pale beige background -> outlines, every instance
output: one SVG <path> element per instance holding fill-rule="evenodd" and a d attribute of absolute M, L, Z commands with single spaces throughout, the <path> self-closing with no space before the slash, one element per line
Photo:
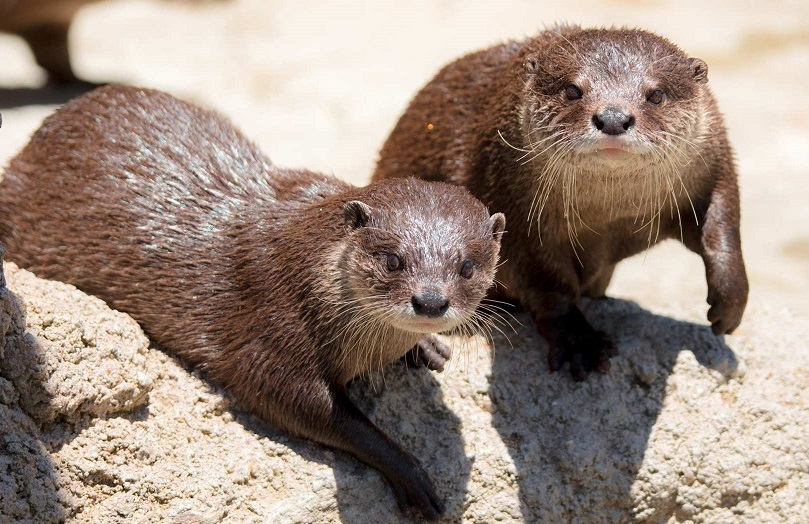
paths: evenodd
<path fill-rule="evenodd" d="M 358 183 L 367 182 L 379 148 L 411 96 L 443 64 L 460 54 L 507 39 L 531 34 L 544 25 L 564 21 L 593 25 L 642 26 L 667 36 L 691 54 L 708 61 L 710 82 L 726 115 L 738 159 L 742 187 L 744 248 L 751 281 L 751 301 L 784 305 L 809 313 L 809 27 L 809 2 L 657 2 L 651 1 L 575 2 L 463 1 L 357 2 L 236 0 L 199 5 L 141 0 L 112 0 L 84 8 L 77 19 L 71 36 L 77 71 L 88 79 L 120 81 L 163 89 L 224 112 L 279 164 L 319 169 Z M 700 259 L 672 242 L 621 265 L 609 292 L 636 300 L 653 310 L 672 302 L 701 303 L 706 293 Z M 24 44 L 13 36 L 0 35 L 0 88 L 36 87 L 45 79 Z M 5 165 L 54 106 L 30 106 L 3 110 L 3 127 L 0 131 L 0 162 Z"/>

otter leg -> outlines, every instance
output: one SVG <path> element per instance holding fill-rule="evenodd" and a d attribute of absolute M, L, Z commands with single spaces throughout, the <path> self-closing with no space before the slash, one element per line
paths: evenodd
<path fill-rule="evenodd" d="M 727 166 L 725 176 L 720 177 L 700 221 L 700 227 L 690 224 L 685 229 L 684 241 L 687 247 L 701 256 L 705 266 L 708 289 L 707 301 L 710 306 L 707 316 L 714 334 L 719 335 L 732 333 L 740 324 L 747 302 L 749 287 L 741 248 L 739 199 L 737 183 L 731 166 Z"/>
<path fill-rule="evenodd" d="M 549 344 L 548 360 L 551 371 L 559 371 L 566 361 L 570 363 L 570 371 L 575 381 L 583 381 L 591 371 L 609 372 L 609 358 L 616 354 L 614 346 L 606 334 L 592 327 L 577 306 L 571 305 L 567 312 L 557 316 L 547 317 L 535 317 L 535 321 L 540 332 Z"/>
<path fill-rule="evenodd" d="M 444 513 L 443 501 L 437 494 L 427 474 L 415 459 L 373 424 L 351 401 L 343 387 L 327 387 L 324 383 L 319 395 L 310 390 L 305 403 L 301 403 L 294 409 L 284 409 L 277 405 L 263 405 L 265 418 L 270 422 L 299 436 L 350 454 L 378 471 L 385 477 L 392 488 L 400 510 L 407 515 L 417 509 L 426 520 L 436 520 Z"/>
<path fill-rule="evenodd" d="M 436 492 L 428 476 L 415 459 L 373 424 L 350 400 L 342 388 L 331 388 L 330 424 L 328 428 L 316 424 L 311 427 L 308 435 L 304 433 L 303 436 L 316 440 L 351 454 L 360 460 L 381 472 L 393 488 L 400 509 L 405 513 L 410 513 L 415 507 L 427 520 L 434 520 L 440 517 L 444 510 L 442 501 Z"/>
<path fill-rule="evenodd" d="M 422 340 L 403 357 L 408 366 L 418 367 L 425 366 L 431 370 L 441 372 L 451 355 L 451 349 L 434 335 L 430 334 L 425 336 Z"/>
<path fill-rule="evenodd" d="M 581 295 L 590 298 L 605 298 L 606 294 L 606 290 L 611 280 L 616 266 L 614 264 L 603 269 L 595 276 L 588 283 L 582 290 Z"/>
<path fill-rule="evenodd" d="M 68 47 L 68 37 L 69 23 L 51 23 L 37 26 L 18 31 L 19 36 L 26 40 L 32 51 L 38 64 L 48 72 L 50 80 L 59 83 L 76 83 L 81 81 L 75 75 L 71 66 Z"/>

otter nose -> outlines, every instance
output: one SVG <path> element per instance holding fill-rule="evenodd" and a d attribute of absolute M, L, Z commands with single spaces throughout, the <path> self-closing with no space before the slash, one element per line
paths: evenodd
<path fill-rule="evenodd" d="M 449 307 L 449 300 L 441 294 L 433 292 L 428 292 L 420 295 L 414 295 L 411 300 L 414 311 L 417 315 L 421 315 L 431 317 L 439 317 L 445 314 Z"/>
<path fill-rule="evenodd" d="M 623 134 L 635 124 L 635 117 L 632 115 L 628 115 L 618 109 L 612 108 L 608 108 L 601 112 L 592 116 L 592 121 L 596 128 L 606 134 L 615 136 Z"/>

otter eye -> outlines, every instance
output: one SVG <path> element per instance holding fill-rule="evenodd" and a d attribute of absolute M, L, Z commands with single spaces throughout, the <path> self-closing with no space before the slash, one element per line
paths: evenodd
<path fill-rule="evenodd" d="M 564 92 L 567 99 L 571 101 L 576 100 L 582 98 L 583 94 L 580 88 L 575 85 L 571 84 L 565 87 Z"/>
<path fill-rule="evenodd" d="M 402 265 L 401 260 L 397 255 L 393 254 L 389 254 L 386 259 L 386 263 L 388 271 L 395 271 L 401 268 Z"/>
<path fill-rule="evenodd" d="M 469 279 L 473 276 L 474 272 L 474 265 L 472 261 L 467 260 L 463 262 L 461 269 L 460 274 L 463 278 Z"/>
<path fill-rule="evenodd" d="M 647 96 L 647 100 L 651 103 L 655 105 L 659 105 L 665 100 L 666 96 L 664 90 L 656 89 Z"/>

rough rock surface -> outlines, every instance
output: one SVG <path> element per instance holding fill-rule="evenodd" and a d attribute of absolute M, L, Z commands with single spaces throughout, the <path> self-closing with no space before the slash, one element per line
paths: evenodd
<path fill-rule="evenodd" d="M 458 352 L 443 375 L 392 365 L 381 375 L 352 385 L 352 394 L 366 414 L 420 458 L 447 499 L 448 521 L 489 522 L 804 522 L 809 512 L 809 359 L 806 326 L 787 312 L 752 306 L 738 335 L 716 340 L 702 321 L 704 310 L 673 307 L 655 315 L 626 300 L 589 301 L 587 316 L 617 339 L 620 350 L 609 374 L 576 384 L 564 373 L 550 374 L 545 364 L 545 348 L 527 318 L 519 314 L 509 341 L 498 335 L 493 359 L 484 340 L 451 339 Z M 10 293 L 3 291 L 0 330 L 5 332 L 0 365 L 0 522 L 152 523 L 401 522 L 391 493 L 378 474 L 348 457 L 307 442 L 284 437 L 233 406 L 228 397 L 160 351 L 150 348 L 132 320 L 69 286 L 39 279 L 6 263 Z"/>
<path fill-rule="evenodd" d="M 104 417 L 119 412 L 128 412 L 145 403 L 147 394 L 152 385 L 144 367 L 148 341 L 138 325 L 127 315 L 110 310 L 103 301 L 86 295 L 71 286 L 41 280 L 10 265 L 8 276 L 22 303 L 18 309 L 27 311 L 27 331 L 18 344 L 10 345 L 1 364 L 3 377 L 13 382 L 18 393 L 20 405 L 39 423 L 50 423 L 59 417 L 71 423 L 86 415 Z"/>

